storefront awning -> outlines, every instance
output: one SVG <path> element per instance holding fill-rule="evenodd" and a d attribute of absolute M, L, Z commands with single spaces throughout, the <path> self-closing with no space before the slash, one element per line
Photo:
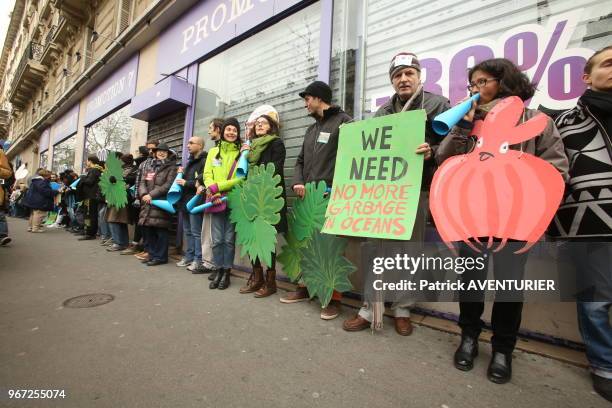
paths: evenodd
<path fill-rule="evenodd" d="M 194 86 L 185 81 L 173 76 L 169 76 L 146 91 L 133 97 L 131 101 L 131 117 L 145 121 L 149 121 L 165 115 L 184 107 L 191 105 Z"/>

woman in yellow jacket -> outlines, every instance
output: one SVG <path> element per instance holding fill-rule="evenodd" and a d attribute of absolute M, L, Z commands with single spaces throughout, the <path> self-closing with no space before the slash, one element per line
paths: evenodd
<path fill-rule="evenodd" d="M 217 145 L 209 151 L 204 169 L 204 184 L 206 188 L 206 201 L 213 201 L 214 206 L 206 211 L 212 213 L 211 231 L 213 260 L 218 269 L 216 277 L 210 284 L 210 289 L 226 289 L 230 283 L 230 271 L 232 267 L 235 251 L 235 229 L 229 218 L 229 210 L 225 202 L 220 199 L 242 180 L 235 177 L 236 167 L 241 145 L 239 122 L 234 118 L 229 118 L 224 121 L 221 133 L 221 138 Z"/>

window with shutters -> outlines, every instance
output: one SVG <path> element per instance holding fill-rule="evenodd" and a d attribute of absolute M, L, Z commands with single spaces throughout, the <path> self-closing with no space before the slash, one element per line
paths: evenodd
<path fill-rule="evenodd" d="M 117 8 L 118 12 L 117 25 L 116 36 L 120 35 L 130 24 L 133 5 L 133 0 L 117 0 Z"/>
<path fill-rule="evenodd" d="M 301 148 L 306 129 L 314 120 L 308 116 L 302 99 L 297 94 L 316 78 L 319 61 L 319 33 L 321 8 L 319 3 L 315 3 L 200 64 L 198 78 L 195 113 L 194 135 L 201 136 L 207 139 L 206 150 L 213 146 L 207 135 L 208 125 L 214 117 L 236 117 L 243 125 L 257 106 L 269 104 L 275 107 L 280 117 L 280 135 L 286 145 L 285 177 L 288 184 L 291 180 L 296 160 Z"/>

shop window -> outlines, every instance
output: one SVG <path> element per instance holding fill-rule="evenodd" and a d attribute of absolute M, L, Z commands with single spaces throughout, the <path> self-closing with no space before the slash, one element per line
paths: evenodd
<path fill-rule="evenodd" d="M 467 96 L 467 69 L 479 61 L 493 57 L 505 57 L 514 61 L 537 85 L 538 91 L 528 106 L 536 108 L 566 109 L 575 105 L 576 99 L 584 90 L 581 77 L 585 60 L 592 52 L 611 43 L 612 14 L 601 3 L 582 0 L 563 0 L 536 2 L 529 0 L 518 0 L 510 2 L 460 2 L 448 0 L 407 4 L 400 0 L 367 0 L 365 18 L 366 35 L 364 103 L 362 107 L 365 116 L 371 116 L 382 103 L 393 93 L 388 76 L 389 61 L 397 53 L 403 51 L 417 53 L 423 67 L 422 78 L 426 90 L 447 96 L 453 104 Z M 554 52 L 546 54 L 547 46 Z"/>
<path fill-rule="evenodd" d="M 207 135 L 208 124 L 215 117 L 235 117 L 243 124 L 255 108 L 263 104 L 269 104 L 275 107 L 279 113 L 281 125 L 281 136 L 286 146 L 287 154 L 285 165 L 285 172 L 287 183 L 291 180 L 296 159 L 300 151 L 305 130 L 314 121 L 308 117 L 301 98 L 297 95 L 311 82 L 316 80 L 319 61 L 319 36 L 321 7 L 319 3 L 315 3 L 200 64 L 196 99 L 194 135 L 204 137 L 207 141 L 206 150 L 213 146 Z"/>
<path fill-rule="evenodd" d="M 53 151 L 52 171 L 59 173 L 68 169 L 73 169 L 74 167 L 75 153 L 76 135 L 75 135 L 55 145 Z"/>
<path fill-rule="evenodd" d="M 132 124 L 132 120 L 129 115 L 129 105 L 98 121 L 86 128 L 86 143 L 84 161 L 89 154 L 97 154 L 103 150 L 124 153 L 129 153 L 130 149 Z"/>

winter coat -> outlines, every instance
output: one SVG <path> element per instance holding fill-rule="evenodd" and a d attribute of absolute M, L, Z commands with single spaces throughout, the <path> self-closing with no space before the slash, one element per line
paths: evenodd
<path fill-rule="evenodd" d="M 154 165 L 155 160 L 150 160 L 150 166 L 146 167 L 147 172 L 142 174 L 138 188 L 138 196 L 141 203 L 141 207 L 138 224 L 142 226 L 161 228 L 169 228 L 171 225 L 171 215 L 167 212 L 157 207 L 150 204 L 146 204 L 142 201 L 142 197 L 148 194 L 155 200 L 165 200 L 168 192 L 176 176 L 177 169 L 174 162 L 174 155 L 170 155 L 163 165 L 161 165 L 156 171 Z"/>
<path fill-rule="evenodd" d="M 104 201 L 98 184 L 100 180 L 101 175 L 104 169 L 101 166 L 95 165 L 92 167 L 88 168 L 86 174 L 82 175 L 79 182 L 77 186 L 77 195 L 79 200 L 87 200 Z"/>
<path fill-rule="evenodd" d="M 243 180 L 236 177 L 235 167 L 231 177 L 228 179 L 229 173 L 232 167 L 237 160 L 240 153 L 238 147 L 233 143 L 229 143 L 222 140 L 219 145 L 211 149 L 208 154 L 205 164 L 203 178 L 205 186 L 214 194 L 231 190 L 234 186 Z M 215 158 L 220 150 L 220 159 Z"/>
<path fill-rule="evenodd" d="M 2 149 L 0 149 L 0 179 L 7 180 L 11 177 L 13 173 L 10 166 L 8 159 Z M 4 207 L 5 199 L 5 189 L 0 185 L 0 208 Z"/>
<path fill-rule="evenodd" d="M 177 204 L 177 207 L 183 209 L 188 201 L 196 194 L 196 181 L 202 179 L 204 168 L 207 156 L 206 152 L 202 151 L 197 157 L 190 156 L 187 163 L 183 169 L 183 179 L 186 181 L 182 188 L 182 193 L 181 198 Z"/>
<path fill-rule="evenodd" d="M 434 174 L 437 167 L 435 157 L 438 147 L 443 137 L 437 134 L 433 131 L 432 124 L 433 119 L 439 114 L 450 109 L 450 102 L 444 97 L 424 91 L 421 95 L 417 96 L 408 111 L 423 109 L 426 111 L 425 136 L 425 142 L 429 144 L 432 150 L 432 159 L 424 161 L 421 188 L 422 191 L 428 191 Z M 394 94 L 392 98 L 380 107 L 375 114 L 375 117 L 384 116 L 401 112 L 401 107 L 403 107 L 398 95 Z"/>
<path fill-rule="evenodd" d="M 287 201 L 285 189 L 284 166 L 286 151 L 285 146 L 282 139 L 278 138 L 269 143 L 265 150 L 262 152 L 260 157 L 256 164 L 257 165 L 273 163 L 275 167 L 275 175 L 279 175 L 281 178 L 281 185 L 283 189 L 281 197 L 283 198 L 285 203 L 280 212 L 281 219 L 275 227 L 278 232 L 286 233 L 288 231 L 287 212 Z"/>
<path fill-rule="evenodd" d="M 131 221 L 129 209 L 129 202 L 125 207 L 121 208 L 117 208 L 109 205 L 106 212 L 106 222 L 127 224 Z M 123 177 L 128 187 L 127 179 L 133 171 L 134 166 L 128 165 L 123 165 Z"/>
<path fill-rule="evenodd" d="M 556 125 L 561 136 L 570 166 L 565 196 L 551 225 L 548 232 L 551 236 L 568 239 L 611 241 L 612 237 L 612 226 L 610 204 L 612 193 L 612 180 L 609 176 L 612 166 L 612 130 L 606 125 L 605 114 L 587 103 L 588 99 L 584 95 L 578 101 L 577 106 L 561 114 L 556 120 Z M 611 113 L 607 112 L 609 121 Z"/>
<path fill-rule="evenodd" d="M 542 133 L 535 137 L 515 145 L 511 145 L 510 149 L 521 151 L 528 153 L 548 162 L 554 166 L 561 174 L 565 180 L 567 180 L 569 166 L 567 157 L 565 154 L 562 140 L 558 131 L 552 119 L 548 118 L 548 124 Z M 470 136 L 471 126 L 468 128 L 458 126 L 454 126 L 449 133 L 442 141 L 436 153 L 435 158 L 438 164 L 442 164 L 444 160 L 452 156 L 471 152 L 474 148 L 476 143 L 476 137 Z M 530 109 L 525 109 L 525 121 L 543 113 Z M 477 109 L 473 120 L 481 119 L 484 120 L 486 116 L 486 112 Z"/>
<path fill-rule="evenodd" d="M 22 204 L 23 205 L 34 210 L 49 211 L 53 210 L 55 193 L 52 189 L 49 180 L 37 175 L 32 180 Z"/>
<path fill-rule="evenodd" d="M 342 124 L 352 121 L 352 118 L 338 106 L 332 106 L 324 111 L 322 119 L 317 118 L 315 123 L 307 128 L 301 150 L 298 156 L 291 185 L 304 184 L 311 182 L 325 181 L 329 187 L 332 185 L 338 144 L 339 130 Z"/>

